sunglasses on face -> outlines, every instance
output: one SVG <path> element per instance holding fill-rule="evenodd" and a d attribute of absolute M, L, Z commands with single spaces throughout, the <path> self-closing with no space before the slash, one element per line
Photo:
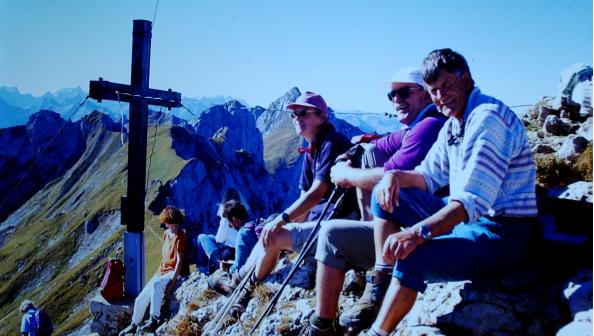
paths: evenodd
<path fill-rule="evenodd" d="M 408 86 L 404 87 L 401 87 L 403 88 L 393 90 L 388 93 L 387 96 L 390 102 L 392 102 L 396 96 L 400 97 L 402 99 L 406 99 L 411 96 L 411 91 L 417 90 L 421 88 L 419 87 L 413 87 Z"/>
<path fill-rule="evenodd" d="M 306 116 L 309 112 L 313 113 L 316 112 L 311 110 L 305 109 L 301 110 L 297 110 L 291 111 L 291 114 L 290 114 L 292 118 L 302 117 L 302 118 Z"/>

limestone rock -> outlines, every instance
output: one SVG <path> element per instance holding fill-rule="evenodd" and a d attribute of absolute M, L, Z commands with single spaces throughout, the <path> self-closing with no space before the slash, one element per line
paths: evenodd
<path fill-rule="evenodd" d="M 536 145 L 532 148 L 532 152 L 538 154 L 549 154 L 555 152 L 553 148 L 550 145 L 541 143 Z"/>
<path fill-rule="evenodd" d="M 366 282 L 366 277 L 365 279 L 366 274 L 363 272 L 358 272 L 351 270 L 345 274 L 345 278 L 342 291 L 346 294 L 356 294 L 360 293 L 365 288 Z"/>
<path fill-rule="evenodd" d="M 129 300 L 121 303 L 108 303 L 101 295 L 97 294 L 97 296 L 90 301 L 89 306 L 93 319 L 90 326 L 91 332 L 95 332 L 102 336 L 117 335 L 119 331 L 129 325 L 133 309 L 133 301 Z"/>
<path fill-rule="evenodd" d="M 562 104 L 559 116 L 562 118 L 567 118 L 573 121 L 580 121 L 582 118 L 580 114 L 580 105 L 572 100 L 568 98 L 564 97 L 561 98 Z"/>
<path fill-rule="evenodd" d="M 539 110 L 538 117 L 538 121 L 543 122 L 545 122 L 547 118 L 551 115 L 559 116 L 559 111 L 555 109 L 545 106 L 541 106 Z"/>
<path fill-rule="evenodd" d="M 576 159 L 578 155 L 584 151 L 589 143 L 588 140 L 583 137 L 573 134 L 567 137 L 564 141 L 560 149 L 557 151 L 556 156 L 561 159 L 572 161 Z"/>
<path fill-rule="evenodd" d="M 215 141 L 219 140 L 222 145 L 229 147 L 228 151 L 243 149 L 252 155 L 256 161 L 263 162 L 263 139 L 256 125 L 256 121 L 250 110 L 238 101 L 233 100 L 224 104 L 212 106 L 202 113 L 198 119 L 194 119 L 190 124 L 194 127 L 197 133 Z"/>
<path fill-rule="evenodd" d="M 574 121 L 570 119 L 565 117 L 561 117 L 559 120 L 559 126 L 561 133 L 561 134 L 566 135 L 574 133 L 580 128 L 580 123 Z"/>
<path fill-rule="evenodd" d="M 391 336 L 446 336 L 440 329 L 434 327 L 424 326 L 414 326 L 406 329 L 398 330 L 391 334 Z"/>
<path fill-rule="evenodd" d="M 570 323 L 561 328 L 557 333 L 556 336 L 592 336 L 592 308 L 587 311 L 583 311 L 577 314 L 574 320 Z"/>
<path fill-rule="evenodd" d="M 538 315 L 544 304 L 538 292 L 528 290 L 531 277 L 518 273 L 508 277 L 504 277 L 495 282 L 466 281 L 430 284 L 425 293 L 419 296 L 412 310 L 401 322 L 397 327 L 396 335 L 404 334 L 411 328 L 422 326 L 438 327 L 442 330 L 458 330 L 458 333 L 468 333 L 474 335 L 494 335 L 504 330 L 509 334 L 542 335 L 543 331 L 542 323 Z M 513 290 L 504 288 L 507 286 L 515 287 L 522 286 L 522 290 L 518 292 L 517 288 Z"/>
<path fill-rule="evenodd" d="M 297 270 L 292 277 L 288 284 L 294 287 L 298 287 L 306 289 L 311 289 L 315 286 L 316 259 L 311 255 L 305 258 L 302 265 Z M 294 259 L 298 256 L 294 254 L 280 260 L 274 272 L 269 275 L 264 281 L 268 282 L 282 283 L 292 268 Z"/>
<path fill-rule="evenodd" d="M 555 115 L 548 115 L 545 120 L 543 126 L 543 131 L 544 131 L 549 134 L 554 135 L 559 135 L 559 119 L 560 118 Z"/>
<path fill-rule="evenodd" d="M 551 189 L 549 192 L 550 195 L 555 197 L 574 200 L 586 201 L 592 203 L 593 201 L 593 186 L 592 182 L 578 181 L 564 187 Z"/>
<path fill-rule="evenodd" d="M 583 137 L 589 141 L 592 141 L 593 139 L 592 116 L 585 121 L 585 122 L 581 124 L 580 128 L 577 130 L 576 134 Z"/>

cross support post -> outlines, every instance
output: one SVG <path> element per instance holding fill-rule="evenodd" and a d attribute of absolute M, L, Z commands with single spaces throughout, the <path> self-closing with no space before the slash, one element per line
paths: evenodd
<path fill-rule="evenodd" d="M 89 96 L 99 102 L 103 100 L 111 100 L 129 103 L 129 131 L 127 196 L 122 198 L 121 218 L 127 229 L 124 238 L 125 279 L 125 292 L 128 297 L 136 297 L 140 292 L 144 284 L 144 232 L 146 162 L 148 115 L 148 105 L 155 105 L 169 108 L 181 106 L 181 93 L 151 89 L 149 87 L 150 57 L 152 30 L 152 22 L 145 20 L 133 20 L 133 36 L 131 74 L 131 80 L 130 85 L 114 83 L 105 81 L 101 78 L 97 81 L 90 81 Z"/>

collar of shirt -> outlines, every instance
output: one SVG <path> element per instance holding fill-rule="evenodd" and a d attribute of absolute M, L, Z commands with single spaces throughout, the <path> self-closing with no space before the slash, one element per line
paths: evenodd
<path fill-rule="evenodd" d="M 307 153 L 312 156 L 315 152 L 320 143 L 322 143 L 329 133 L 335 130 L 335 127 L 330 122 L 326 122 L 320 126 L 320 128 L 317 133 L 312 142 L 306 147 L 300 147 L 296 149 L 300 154 Z"/>
<path fill-rule="evenodd" d="M 412 129 L 418 123 L 426 117 L 427 117 L 432 110 L 436 110 L 435 104 L 431 103 L 424 108 L 419 113 L 410 125 L 406 125 L 403 129 L 408 130 Z"/>
<path fill-rule="evenodd" d="M 463 115 L 462 121 L 459 121 L 455 118 L 451 117 L 450 126 L 448 129 L 448 141 L 453 141 L 452 144 L 457 140 L 460 142 L 464 135 L 464 129 L 467 121 L 469 117 L 472 112 L 480 103 L 480 98 L 482 94 L 479 88 L 476 85 L 471 92 L 468 97 Z"/>

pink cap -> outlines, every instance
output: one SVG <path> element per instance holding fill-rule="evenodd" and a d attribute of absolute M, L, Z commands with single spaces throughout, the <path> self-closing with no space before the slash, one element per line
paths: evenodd
<path fill-rule="evenodd" d="M 307 91 L 299 96 L 294 103 L 289 104 L 287 107 L 289 109 L 295 109 L 299 107 L 309 107 L 316 108 L 323 113 L 328 114 L 327 105 L 321 95 L 311 92 Z"/>

